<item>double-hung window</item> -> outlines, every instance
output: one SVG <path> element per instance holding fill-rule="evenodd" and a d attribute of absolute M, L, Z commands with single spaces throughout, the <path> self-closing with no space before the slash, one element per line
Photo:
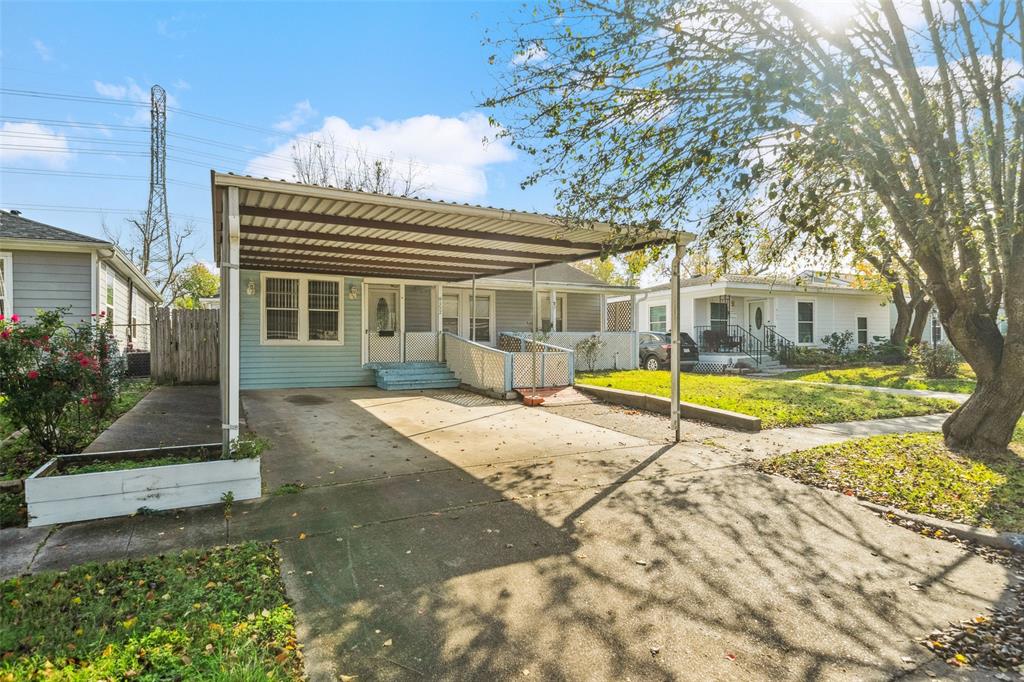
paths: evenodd
<path fill-rule="evenodd" d="M 667 306 L 663 305 L 658 305 L 649 307 L 649 325 L 650 331 L 657 332 L 667 332 Z"/>
<path fill-rule="evenodd" d="M 342 283 L 340 279 L 309 277 L 294 277 L 271 275 L 264 275 L 262 286 L 262 343 L 267 344 L 339 344 L 342 339 Z"/>
<path fill-rule="evenodd" d="M 107 322 L 113 326 L 114 321 L 114 303 L 115 299 L 114 286 L 114 275 L 109 266 L 106 270 L 105 293 L 105 305 Z"/>
<path fill-rule="evenodd" d="M 9 253 L 4 253 L 0 252 L 0 314 L 9 317 L 13 312 L 13 288 L 12 255 Z"/>
<path fill-rule="evenodd" d="M 857 319 L 857 344 L 864 346 L 868 344 L 868 318 L 864 316 L 859 316 Z"/>
<path fill-rule="evenodd" d="M 729 325 L 730 313 L 729 308 L 729 304 L 724 302 L 711 302 L 709 312 L 710 325 L 712 329 L 721 330 L 726 330 Z"/>
<path fill-rule="evenodd" d="M 814 344 L 814 303 L 810 301 L 799 301 L 797 304 L 797 342 L 801 344 Z"/>

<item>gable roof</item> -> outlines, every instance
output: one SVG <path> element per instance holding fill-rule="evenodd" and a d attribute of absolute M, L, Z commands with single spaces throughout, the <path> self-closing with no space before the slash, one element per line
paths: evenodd
<path fill-rule="evenodd" d="M 829 278 L 803 273 L 793 276 L 777 276 L 747 275 L 726 273 L 719 275 L 705 275 L 686 278 L 682 278 L 680 282 L 681 288 L 711 285 L 720 283 L 725 284 L 732 284 L 761 285 L 769 287 L 801 287 L 832 288 L 848 290 L 853 288 L 850 282 L 840 276 L 834 276 Z M 646 292 L 650 292 L 669 289 L 671 284 L 667 282 L 642 289 Z"/>
<path fill-rule="evenodd" d="M 74 232 L 26 218 L 20 214 L 5 210 L 0 210 L 0 237 L 17 239 L 95 243 L 100 244 L 107 241 Z"/>
<path fill-rule="evenodd" d="M 536 271 L 538 283 L 550 284 L 555 283 L 590 285 L 602 287 L 612 286 L 605 282 L 567 263 L 558 263 L 556 264 L 537 267 Z M 528 282 L 532 281 L 532 270 L 522 270 L 492 277 L 496 279 Z"/>

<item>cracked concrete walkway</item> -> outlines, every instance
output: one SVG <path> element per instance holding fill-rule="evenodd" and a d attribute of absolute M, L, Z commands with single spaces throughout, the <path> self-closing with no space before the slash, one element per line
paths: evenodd
<path fill-rule="evenodd" d="M 877 679 L 918 674 L 935 659 L 915 642 L 932 629 L 1003 603 L 1013 575 L 948 543 L 927 539 L 886 523 L 848 498 L 756 472 L 744 463 L 768 453 L 885 430 L 935 428 L 942 417 L 768 431 L 755 436 L 689 423 L 685 443 L 664 443 L 664 418 L 598 405 L 526 408 L 457 391 L 402 394 L 362 388 L 248 392 L 243 398 L 250 426 L 276 444 L 263 457 L 268 487 L 301 480 L 306 490 L 237 504 L 230 539 L 277 540 L 311 679 L 461 679 L 531 677 L 543 679 Z M 226 541 L 219 507 L 169 514 L 0 533 L 0 573 L 54 569 L 85 561 L 154 554 Z"/>

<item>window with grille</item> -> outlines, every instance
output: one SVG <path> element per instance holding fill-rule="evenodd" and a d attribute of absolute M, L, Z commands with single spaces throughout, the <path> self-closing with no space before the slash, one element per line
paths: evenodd
<path fill-rule="evenodd" d="M 278 344 L 314 343 L 339 344 L 343 342 L 343 283 L 341 279 L 300 276 L 288 277 L 262 275 L 262 305 L 263 343 Z"/>
<path fill-rule="evenodd" d="M 472 323 L 473 325 L 473 340 L 484 343 L 488 343 L 492 340 L 490 331 L 491 327 L 491 300 L 489 295 L 483 295 L 477 294 Z"/>
<path fill-rule="evenodd" d="M 443 331 L 458 335 L 459 331 L 459 294 L 446 294 L 443 296 L 442 309 L 442 327 Z"/>
<path fill-rule="evenodd" d="M 340 328 L 339 321 L 340 308 L 339 281 L 308 280 L 308 338 L 312 341 L 338 341 Z"/>
<path fill-rule="evenodd" d="M 728 328 L 730 316 L 729 304 L 724 302 L 710 302 L 709 314 L 710 324 L 712 329 L 720 330 L 724 330 Z"/>
<path fill-rule="evenodd" d="M 556 320 L 553 328 L 551 322 L 551 296 L 548 294 L 540 294 L 538 305 L 538 328 L 544 332 L 560 332 L 565 330 L 564 317 L 566 306 L 566 296 L 563 294 L 556 295 Z"/>
<path fill-rule="evenodd" d="M 857 317 L 857 341 L 859 345 L 868 345 L 868 317 Z"/>
<path fill-rule="evenodd" d="M 814 342 L 814 303 L 809 301 L 799 301 L 797 305 L 798 318 L 797 341 L 802 344 L 810 344 Z"/>
<path fill-rule="evenodd" d="M 667 332 L 667 306 L 662 305 L 651 306 L 649 310 L 649 322 L 650 330 L 656 332 Z"/>
<path fill-rule="evenodd" d="M 299 340 L 299 279 L 272 277 L 266 277 L 264 289 L 265 303 L 265 337 L 268 341 L 283 340 Z"/>

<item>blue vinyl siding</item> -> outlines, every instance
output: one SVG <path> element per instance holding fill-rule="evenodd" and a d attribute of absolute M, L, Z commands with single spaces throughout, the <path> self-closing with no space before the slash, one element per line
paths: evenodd
<path fill-rule="evenodd" d="M 361 315 L 362 297 L 361 278 L 346 278 L 342 294 L 344 309 L 344 344 L 336 346 L 261 346 L 260 313 L 261 296 L 259 271 L 242 270 L 240 276 L 241 287 L 240 318 L 240 389 L 318 387 L 369 386 L 374 384 L 374 372 L 363 368 L 361 362 L 362 324 Z M 257 294 L 250 296 L 245 293 L 246 283 L 251 280 L 257 282 Z M 353 300 L 348 299 L 348 290 L 353 284 L 359 289 L 359 299 Z"/>

